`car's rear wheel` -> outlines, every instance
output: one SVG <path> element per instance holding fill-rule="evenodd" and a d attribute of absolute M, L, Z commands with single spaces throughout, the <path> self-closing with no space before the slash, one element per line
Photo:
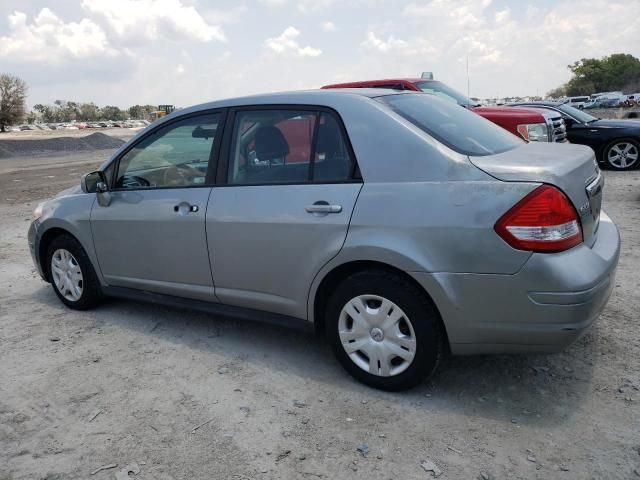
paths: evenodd
<path fill-rule="evenodd" d="M 340 283 L 327 302 L 325 322 L 327 338 L 341 364 L 355 378 L 372 387 L 392 391 L 407 389 L 415 386 L 430 376 L 436 368 L 443 354 L 443 332 L 439 315 L 430 301 L 420 289 L 401 275 L 380 270 L 370 270 L 354 274 Z"/>
<path fill-rule="evenodd" d="M 638 142 L 631 139 L 617 139 L 608 145 L 604 152 L 604 159 L 608 167 L 617 170 L 629 170 L 637 168 L 640 166 L 640 145 Z"/>
<path fill-rule="evenodd" d="M 55 293 L 64 304 L 73 309 L 84 310 L 96 306 L 102 299 L 101 289 L 94 269 L 85 251 L 76 239 L 68 235 L 62 235 L 55 238 L 48 247 L 47 254 L 47 264 L 49 276 Z"/>

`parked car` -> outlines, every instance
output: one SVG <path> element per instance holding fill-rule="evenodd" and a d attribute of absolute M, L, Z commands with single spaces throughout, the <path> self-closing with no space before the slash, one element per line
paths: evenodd
<path fill-rule="evenodd" d="M 584 108 L 585 104 L 589 102 L 591 97 L 587 96 L 578 96 L 574 97 L 567 97 L 563 103 L 565 103 L 572 107 L 580 109 Z"/>
<path fill-rule="evenodd" d="M 578 339 L 600 315 L 612 291 L 620 246 L 617 227 L 601 209 L 603 179 L 590 149 L 583 146 L 528 143 L 455 104 L 432 95 L 365 89 L 282 93 L 213 102 L 181 110 L 158 121 L 119 149 L 98 171 L 87 174 L 79 185 L 36 207 L 27 238 L 36 268 L 66 306 L 80 310 L 96 306 L 104 295 L 145 300 L 243 318 L 298 326 L 314 324 L 327 338 L 340 362 L 351 375 L 371 386 L 395 391 L 418 384 L 434 370 L 446 350 L 458 354 L 558 351 Z"/>
<path fill-rule="evenodd" d="M 604 108 L 612 108 L 622 106 L 624 106 L 626 101 L 626 96 L 622 95 L 614 94 L 607 94 L 595 98 L 585 103 L 583 109 Z"/>
<path fill-rule="evenodd" d="M 445 84 L 435 80 L 427 80 L 420 78 L 411 78 L 407 79 L 392 79 L 363 81 L 329 85 L 322 87 L 324 89 L 349 88 L 383 88 L 428 93 L 439 97 L 469 109 L 516 135 L 521 137 L 528 141 L 559 142 L 566 142 L 565 128 L 561 116 L 547 114 L 543 111 L 531 109 L 527 112 L 522 111 L 517 113 L 510 108 L 497 106 L 491 107 L 483 107 Z"/>
<path fill-rule="evenodd" d="M 640 105 L 640 93 L 634 93 L 627 96 L 627 100 L 629 104 L 629 106 L 636 106 Z"/>
<path fill-rule="evenodd" d="M 581 144 L 590 146 L 595 152 L 597 160 L 601 165 L 617 170 L 630 170 L 640 167 L 640 121 L 634 120 L 628 120 L 600 119 L 589 114 L 564 104 L 560 104 L 552 102 L 530 102 L 513 104 L 517 106 L 544 108 L 561 114 L 566 124 L 568 140 L 572 143 Z"/>

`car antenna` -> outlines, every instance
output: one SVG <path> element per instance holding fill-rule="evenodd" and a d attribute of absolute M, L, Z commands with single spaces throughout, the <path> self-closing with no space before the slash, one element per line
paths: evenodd
<path fill-rule="evenodd" d="M 469 57 L 467 53 L 466 61 L 466 65 L 467 83 L 467 96 L 468 108 L 470 108 L 471 107 L 470 90 L 469 67 Z"/>

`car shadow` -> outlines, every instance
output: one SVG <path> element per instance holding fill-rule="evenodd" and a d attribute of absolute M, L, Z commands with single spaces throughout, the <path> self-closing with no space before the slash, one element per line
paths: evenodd
<path fill-rule="evenodd" d="M 325 341 L 316 335 L 265 323 L 244 321 L 182 309 L 120 299 L 109 299 L 96 310 L 78 313 L 90 320 L 87 330 L 110 327 L 143 334 L 153 344 L 168 342 L 211 355 L 212 369 L 242 370 L 246 376 L 254 369 L 267 378 L 266 370 L 281 375 L 294 375 L 304 382 L 316 382 L 327 395 L 339 389 L 344 396 L 373 401 L 389 402 L 417 412 L 426 411 L 430 414 L 447 413 L 471 416 L 479 416 L 517 425 L 544 426 L 560 424 L 568 420 L 579 410 L 578 405 L 596 388 L 592 380 L 595 343 L 589 333 L 563 353 L 552 355 L 491 355 L 445 358 L 435 375 L 425 383 L 409 391 L 392 393 L 374 390 L 355 381 L 341 368 Z M 44 286 L 34 292 L 34 300 L 64 312 L 66 308 L 61 305 L 51 289 Z"/>

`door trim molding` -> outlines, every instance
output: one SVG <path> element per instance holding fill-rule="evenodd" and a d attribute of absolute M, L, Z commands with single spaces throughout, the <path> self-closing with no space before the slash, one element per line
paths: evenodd
<path fill-rule="evenodd" d="M 211 314 L 247 321 L 270 324 L 305 332 L 314 332 L 313 323 L 303 319 L 275 313 L 205 301 L 191 299 L 123 287 L 108 286 L 102 288 L 104 294 L 113 297 L 156 304 L 173 307 L 199 311 Z"/>

